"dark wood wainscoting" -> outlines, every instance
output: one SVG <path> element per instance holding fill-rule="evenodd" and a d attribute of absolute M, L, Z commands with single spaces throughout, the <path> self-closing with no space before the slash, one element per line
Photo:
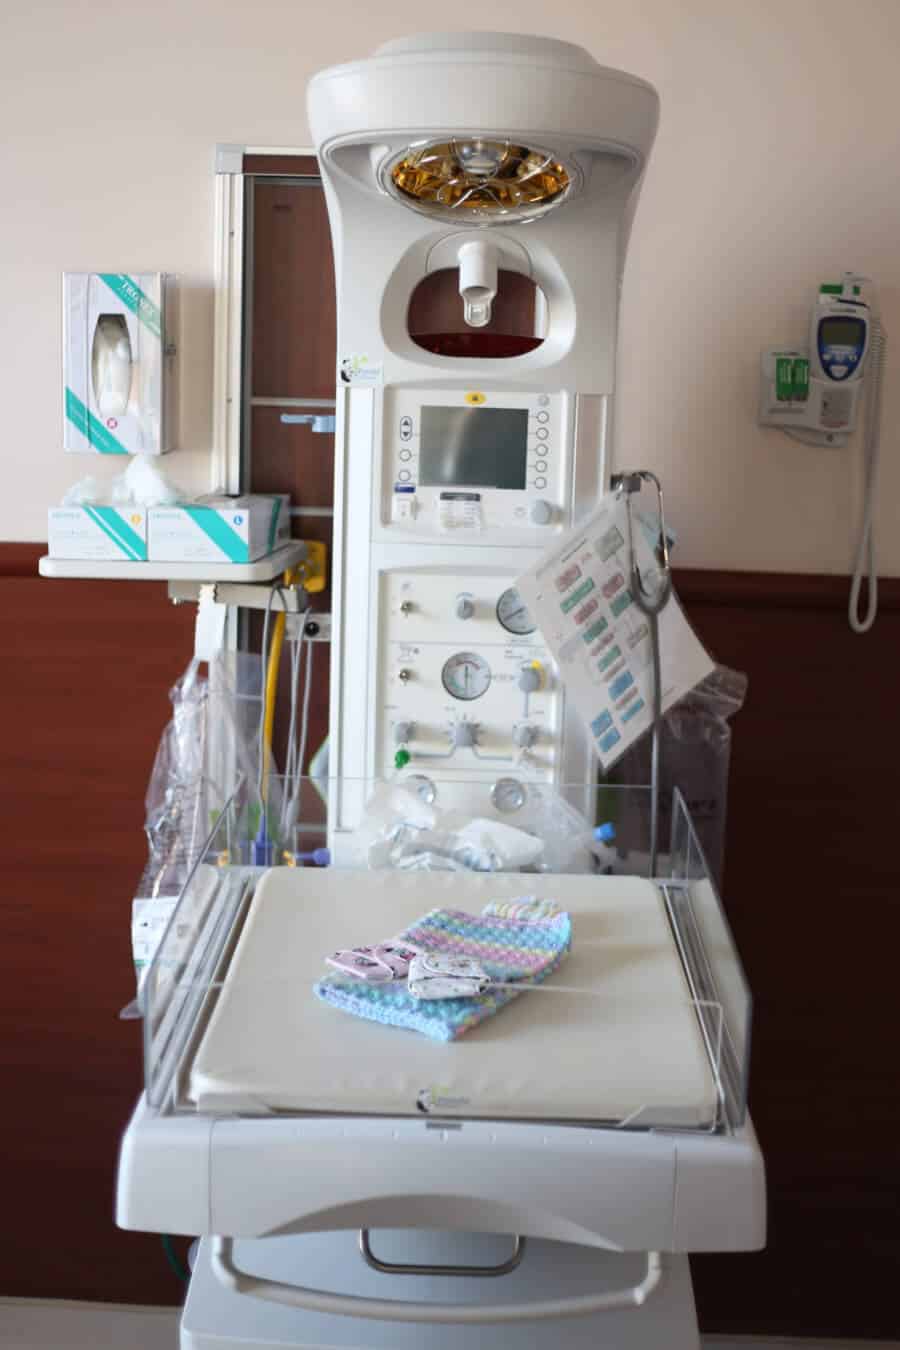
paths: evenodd
<path fill-rule="evenodd" d="M 756 1255 L 698 1257 L 692 1262 L 703 1329 L 807 1336 L 896 1338 L 900 1326 L 894 1290 L 900 1267 L 900 1078 L 898 1072 L 900 910 L 893 839 L 900 838 L 900 798 L 894 765 L 900 742 L 900 582 L 881 583 L 879 619 L 871 633 L 858 637 L 848 629 L 846 578 L 692 572 L 679 576 L 679 593 L 691 618 L 715 659 L 750 675 L 747 702 L 735 720 L 723 895 L 755 999 L 750 1105 L 768 1168 L 769 1228 L 767 1251 Z"/>
<path fill-rule="evenodd" d="M 0 806 L 4 911 L 0 949 L 1 1155 L 3 1159 L 5 1220 L 0 1227 L 0 1295 L 176 1303 L 182 1290 L 165 1264 L 159 1237 L 118 1232 L 113 1225 L 113 1190 L 119 1137 L 142 1085 L 140 1023 L 118 1021 L 117 1012 L 135 995 L 130 953 L 130 901 L 144 864 L 143 799 L 160 732 L 171 714 L 166 693 L 188 662 L 192 648 L 193 614 L 169 605 L 162 583 L 47 581 L 36 576 L 41 546 L 0 544 L 0 609 L 5 637 L 0 674 Z"/>
<path fill-rule="evenodd" d="M 763 1254 L 694 1258 L 698 1303 L 704 1329 L 817 1336 L 896 1337 L 895 1277 L 900 1267 L 900 1096 L 896 1048 L 900 922 L 892 839 L 900 836 L 900 797 L 892 764 L 899 737 L 896 655 L 900 650 L 900 582 L 882 585 L 882 613 L 872 634 L 855 638 L 846 627 L 846 579 L 684 572 L 677 578 L 684 605 L 715 658 L 750 675 L 748 702 L 735 721 L 725 884 L 727 906 L 756 1000 L 751 1106 L 769 1168 L 770 1242 Z M 38 545 L 0 545 L 0 594 L 7 642 L 0 680 L 4 723 L 0 754 L 6 901 L 0 992 L 0 1030 L 5 1084 L 2 1144 L 8 1179 L 0 1252 L 0 1294 L 175 1304 L 182 1290 L 166 1266 L 158 1238 L 122 1233 L 113 1228 L 113 1185 L 118 1139 L 140 1087 L 140 1039 L 136 1025 L 117 1021 L 116 1012 L 131 996 L 129 921 L 131 893 L 144 861 L 143 797 L 156 743 L 169 713 L 166 692 L 190 657 L 192 615 L 169 607 L 162 586 L 37 580 Z"/>

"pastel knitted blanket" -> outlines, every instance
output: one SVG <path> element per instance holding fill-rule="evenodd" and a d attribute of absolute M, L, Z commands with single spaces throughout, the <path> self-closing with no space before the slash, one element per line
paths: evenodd
<path fill-rule="evenodd" d="M 509 918 L 487 913 L 478 916 L 459 910 L 435 909 L 397 935 L 396 942 L 423 952 L 470 956 L 495 980 L 503 983 L 519 981 L 538 984 L 555 970 L 568 953 L 571 942 L 571 920 L 565 911 L 540 920 Z M 456 1040 L 520 995 L 518 991 L 506 988 L 492 989 L 479 996 L 459 999 L 420 1000 L 411 995 L 401 980 L 385 985 L 371 984 L 335 973 L 329 974 L 314 986 L 316 996 L 341 1010 L 366 1019 L 419 1032 L 441 1042 Z"/>

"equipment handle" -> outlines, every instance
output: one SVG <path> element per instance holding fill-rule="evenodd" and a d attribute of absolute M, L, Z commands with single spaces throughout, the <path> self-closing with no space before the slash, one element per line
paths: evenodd
<path fill-rule="evenodd" d="M 625 1289 L 592 1295 L 512 1304 L 445 1304 L 389 1299 L 376 1299 L 325 1292 L 252 1275 L 240 1270 L 234 1263 L 233 1238 L 215 1236 L 212 1240 L 211 1265 L 216 1278 L 231 1291 L 310 1312 L 392 1322 L 458 1324 L 494 1324 L 576 1317 L 640 1307 L 663 1282 L 665 1269 L 661 1252 L 648 1251 L 646 1274 L 639 1284 Z"/>

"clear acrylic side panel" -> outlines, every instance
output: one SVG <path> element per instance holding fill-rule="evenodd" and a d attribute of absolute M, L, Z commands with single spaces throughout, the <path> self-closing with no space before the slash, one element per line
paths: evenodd
<path fill-rule="evenodd" d="M 738 1127 L 746 1117 L 752 1016 L 752 997 L 727 918 L 683 796 L 676 787 L 674 794 L 670 856 L 668 861 L 669 883 L 666 889 L 682 956 L 695 998 L 710 1000 L 722 1009 L 721 1075 L 723 1097 L 730 1125 Z"/>
<path fill-rule="evenodd" d="M 174 913 L 141 987 L 147 1097 L 156 1109 L 298 1114 L 306 1111 L 570 1121 L 621 1127 L 714 1130 L 738 1124 L 744 1112 L 750 1002 L 734 949 L 683 803 L 676 804 L 672 856 L 661 858 L 655 886 L 647 879 L 649 841 L 635 838 L 633 827 L 648 788 L 557 786 L 515 778 L 443 779 L 432 773 L 389 780 L 270 780 L 261 800 L 256 783 L 242 784 L 223 808 L 183 888 Z M 398 1026 L 373 1026 L 348 1015 L 360 985 L 322 997 L 324 980 L 344 978 L 325 962 L 338 949 L 389 941 L 437 905 L 481 915 L 486 903 L 524 898 L 556 901 L 571 917 L 570 943 L 536 975 L 488 969 L 497 1016 L 483 1019 L 477 1006 L 462 1038 L 448 1043 L 408 1029 L 448 1013 L 419 1005 Z M 619 842 L 594 832 L 618 821 L 630 822 Z"/>

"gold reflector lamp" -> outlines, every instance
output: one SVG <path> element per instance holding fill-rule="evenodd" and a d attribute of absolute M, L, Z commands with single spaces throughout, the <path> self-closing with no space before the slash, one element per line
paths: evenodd
<path fill-rule="evenodd" d="M 550 151 L 492 138 L 475 136 L 466 138 L 456 137 L 411 146 L 386 164 L 381 181 L 395 197 L 424 214 L 456 221 L 466 220 L 486 224 L 495 220 L 507 223 L 536 218 L 569 198 L 580 187 L 581 175 L 574 165 L 565 163 Z"/>

